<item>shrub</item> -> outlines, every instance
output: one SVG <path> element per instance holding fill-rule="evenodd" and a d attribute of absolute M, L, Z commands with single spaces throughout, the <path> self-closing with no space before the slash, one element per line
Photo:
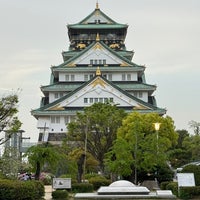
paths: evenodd
<path fill-rule="evenodd" d="M 200 186 L 195 186 L 197 187 L 180 187 L 180 192 L 179 197 L 183 199 L 190 199 L 194 197 L 199 197 L 200 195 Z"/>
<path fill-rule="evenodd" d="M 53 191 L 52 194 L 52 198 L 55 199 L 60 199 L 64 200 L 68 199 L 69 193 L 68 195 L 68 191 L 64 190 L 55 190 L 57 191 Z"/>
<path fill-rule="evenodd" d="M 44 194 L 44 185 L 38 181 L 27 181 L 21 182 L 23 181 L 5 180 L 0 180 L 0 200 L 14 200 L 12 199 L 19 200 L 25 200 L 29 199 L 30 200 L 41 199 Z"/>
<path fill-rule="evenodd" d="M 94 190 L 96 190 L 100 188 L 102 186 L 106 186 L 110 185 L 111 181 L 107 179 L 106 178 L 101 176 L 102 177 L 94 177 L 89 179 L 89 184 L 90 182 L 93 186 Z"/>
<path fill-rule="evenodd" d="M 166 186 L 166 190 L 171 190 L 174 195 L 178 196 L 178 183 L 176 182 L 171 182 L 167 185 Z"/>
<path fill-rule="evenodd" d="M 84 193 L 89 192 L 93 192 L 93 185 L 88 183 L 75 183 L 73 184 L 72 185 L 72 192 L 76 193 L 79 192 L 83 192 Z"/>
<path fill-rule="evenodd" d="M 171 182 L 167 181 L 166 182 L 162 182 L 160 185 L 160 187 L 162 190 L 166 190 L 166 186 Z"/>

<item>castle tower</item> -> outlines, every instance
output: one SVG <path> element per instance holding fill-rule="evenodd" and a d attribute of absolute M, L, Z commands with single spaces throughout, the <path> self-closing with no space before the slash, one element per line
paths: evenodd
<path fill-rule="evenodd" d="M 96 102 L 112 102 L 127 112 L 137 111 L 143 113 L 148 113 L 155 112 L 161 115 L 165 114 L 167 110 L 157 107 L 153 94 L 156 89 L 155 85 L 147 84 L 145 78 L 145 67 L 140 65 L 135 64 L 132 60 L 134 52 L 126 49 L 125 42 L 128 26 L 129 25 L 117 23 L 101 11 L 97 3 L 95 10 L 81 21 L 79 23 L 67 25 L 70 43 L 68 51 L 62 51 L 63 61 L 60 65 L 51 67 L 51 75 L 50 84 L 40 88 L 44 96 L 41 100 L 41 107 L 31 111 L 32 115 L 38 120 L 37 126 L 39 130 L 39 142 L 50 142 L 54 144 L 59 144 L 66 136 L 67 130 L 66 125 L 74 119 L 78 111 L 82 111 L 85 106 L 90 106 Z"/>

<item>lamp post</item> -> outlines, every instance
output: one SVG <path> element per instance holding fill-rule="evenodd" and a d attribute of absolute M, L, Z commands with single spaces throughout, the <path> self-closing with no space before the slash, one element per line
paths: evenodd
<path fill-rule="evenodd" d="M 158 154 L 159 150 L 158 141 L 159 137 L 158 132 L 160 128 L 161 123 L 156 122 L 155 124 L 154 122 L 154 127 L 156 131 L 156 136 L 157 142 L 156 140 L 157 144 L 156 143 L 157 146 L 157 154 Z M 158 156 L 158 155 L 157 155 L 157 156 Z"/>
<path fill-rule="evenodd" d="M 157 122 L 155 124 L 154 122 L 154 127 L 156 131 L 156 164 L 158 168 L 158 160 L 159 146 L 159 142 L 158 144 L 159 140 L 159 137 L 158 132 L 160 128 L 161 123 Z M 157 176 L 158 174 L 158 169 L 157 167 L 156 174 Z M 157 182 L 157 177 L 156 180 Z"/>

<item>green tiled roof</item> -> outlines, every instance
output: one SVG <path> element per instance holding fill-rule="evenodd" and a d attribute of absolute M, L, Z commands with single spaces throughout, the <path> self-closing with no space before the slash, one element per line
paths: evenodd
<path fill-rule="evenodd" d="M 111 29 L 126 28 L 129 26 L 125 24 L 120 24 L 116 22 L 109 17 L 98 8 L 96 8 L 93 12 L 86 17 L 78 23 L 76 24 L 71 24 L 67 25 L 68 28 L 77 29 Z M 96 19 L 96 23 L 95 21 Z"/>
<path fill-rule="evenodd" d="M 72 25 L 68 25 L 68 28 L 77 29 L 114 29 L 127 28 L 128 26 L 129 25 L 119 24 L 74 24 Z"/>
<path fill-rule="evenodd" d="M 54 112 L 52 111 L 46 111 L 46 109 L 50 108 L 56 105 L 61 102 L 67 98 L 68 98 L 80 90 L 93 81 L 96 77 L 94 77 L 94 78 L 87 82 L 86 82 L 83 84 L 78 88 L 64 96 L 57 100 L 49 104 L 39 108 L 40 109 L 33 110 L 32 113 L 34 116 L 42 114 L 44 115 L 45 113 Z M 162 109 L 148 103 L 131 95 L 125 91 L 114 84 L 103 77 L 101 77 L 102 79 L 113 87 L 121 92 L 125 95 L 134 100 L 142 105 L 143 105 L 149 108 L 149 110 L 157 112 L 157 111 L 161 112 L 161 111 L 165 113 L 167 111 L 164 109 Z M 61 111 L 58 111 L 58 113 L 61 113 Z"/>
<path fill-rule="evenodd" d="M 75 56 L 61 64 L 57 66 L 53 66 L 52 69 L 53 70 L 57 68 L 68 67 L 67 65 L 72 62 L 76 59 L 82 55 L 95 45 L 97 42 L 94 42 L 91 44 L 83 50 L 79 52 L 80 53 L 75 55 Z M 130 65 L 130 67 L 140 67 L 140 69 L 143 68 L 144 70 L 144 66 L 140 66 L 132 62 L 128 59 L 124 57 L 117 52 L 108 47 L 107 45 L 100 41 L 98 43 L 99 43 L 105 48 L 109 51 L 120 59 L 124 61 Z M 74 70 L 77 67 L 73 67 Z"/>
<path fill-rule="evenodd" d="M 41 90 L 44 91 L 53 91 L 51 92 L 58 91 L 71 91 L 76 89 L 85 83 L 79 82 L 61 82 L 63 83 L 58 83 L 50 85 L 44 86 L 41 87 Z M 117 85 L 120 88 L 124 90 L 142 90 L 144 91 L 149 90 L 153 91 L 157 88 L 156 87 L 155 85 L 151 85 L 142 83 L 130 82 L 116 82 L 118 83 L 113 82 L 113 84 Z"/>
<path fill-rule="evenodd" d="M 58 91 L 71 91 L 76 89 L 82 85 L 84 83 L 79 83 L 75 82 L 73 83 L 69 82 L 71 83 L 60 83 L 44 86 L 42 86 L 41 89 L 43 91 L 53 91 L 51 92 Z"/>
<path fill-rule="evenodd" d="M 135 71 L 144 71 L 145 68 L 142 66 L 127 67 L 115 66 L 101 66 L 97 65 L 100 67 L 101 72 L 106 72 L 110 71 L 121 72 L 130 71 L 134 72 Z M 78 72 L 95 72 L 97 68 L 97 66 L 89 67 L 87 66 L 83 67 L 79 66 L 73 67 L 66 67 L 60 66 L 62 67 L 58 66 L 59 67 L 52 66 L 54 67 L 51 67 L 53 71 L 60 71 L 75 72 L 73 73 Z"/>

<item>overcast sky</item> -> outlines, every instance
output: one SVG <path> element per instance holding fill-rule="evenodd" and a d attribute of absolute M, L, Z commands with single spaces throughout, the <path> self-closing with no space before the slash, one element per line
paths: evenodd
<path fill-rule="evenodd" d="M 189 129 L 188 122 L 192 120 L 200 122 L 200 46 L 200 0 L 195 0 L 99 0 L 99 5 L 101 10 L 115 21 L 129 25 L 126 41 L 127 50 L 134 50 L 135 54 L 132 61 L 146 66 L 146 83 L 158 85 L 155 94 L 158 106 L 167 109 L 167 114 L 173 118 L 177 129 L 186 129 L 192 133 L 192 129 Z M 68 50 L 69 43 L 66 25 L 79 22 L 93 11 L 96 5 L 96 0 L 0 0 L 0 74 L 1 72 L 0 94 L 5 95 L 20 88 L 22 90 L 19 94 L 19 117 L 23 124 L 22 128 L 25 132 L 24 136 L 30 136 L 32 141 L 37 141 L 38 137 L 37 122 L 35 118 L 30 114 L 31 109 L 35 109 L 39 107 L 42 94 L 40 91 L 40 86 L 49 84 L 51 65 L 57 65 L 62 63 L 61 51 Z"/>

